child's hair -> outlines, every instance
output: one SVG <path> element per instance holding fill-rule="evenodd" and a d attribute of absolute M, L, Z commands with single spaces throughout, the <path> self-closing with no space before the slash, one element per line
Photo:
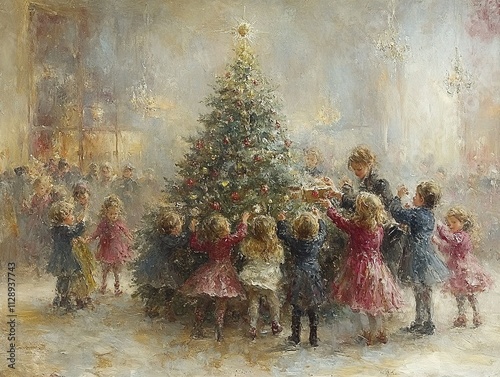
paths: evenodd
<path fill-rule="evenodd" d="M 61 225 L 67 217 L 73 213 L 74 208 L 72 204 L 68 202 L 64 201 L 58 201 L 51 206 L 48 214 L 51 224 L 55 226 L 57 225 Z"/>
<path fill-rule="evenodd" d="M 458 220 L 463 223 L 463 230 L 469 233 L 471 237 L 471 239 L 474 244 L 478 244 L 480 240 L 478 225 L 474 215 L 461 206 L 455 206 L 450 208 L 449 208 L 446 214 L 446 217 L 454 217 Z"/>
<path fill-rule="evenodd" d="M 284 252 L 280 242 L 277 236 L 275 220 L 269 216 L 261 215 L 254 218 L 249 227 L 249 236 L 243 242 L 241 249 L 243 255 L 252 259 L 260 259 L 269 262 L 281 262 L 284 257 Z"/>
<path fill-rule="evenodd" d="M 51 185 L 51 181 L 49 177 L 44 175 L 42 175 L 34 180 L 33 184 L 33 188 L 35 189 L 38 187 L 44 187 L 45 189 L 49 189 Z"/>
<path fill-rule="evenodd" d="M 165 234 L 171 234 L 177 227 L 182 226 L 182 221 L 181 217 L 178 213 L 171 211 L 161 211 L 157 219 L 157 228 L 158 232 Z"/>
<path fill-rule="evenodd" d="M 123 213 L 123 203 L 117 195 L 113 194 L 104 199 L 104 202 L 101 208 L 99 215 L 100 218 L 103 219 L 107 217 L 107 213 L 110 208 L 116 208 L 118 211 L 120 217 Z"/>
<path fill-rule="evenodd" d="M 73 185 L 73 198 L 77 199 L 80 195 L 89 194 L 90 196 L 90 192 L 85 182 L 78 182 Z"/>
<path fill-rule="evenodd" d="M 201 240 L 207 241 L 213 243 L 228 235 L 228 229 L 230 229 L 230 225 L 228 220 L 223 216 L 219 214 L 216 214 L 209 217 L 202 222 L 199 235 Z"/>
<path fill-rule="evenodd" d="M 440 186 L 436 183 L 432 181 L 425 181 L 420 183 L 419 183 L 416 189 L 416 192 L 421 195 L 424 202 L 423 207 L 431 209 L 435 208 L 439 203 L 441 199 L 441 190 Z"/>
<path fill-rule="evenodd" d="M 356 203 L 356 212 L 352 220 L 357 224 L 372 231 L 376 229 L 376 227 L 383 224 L 387 219 L 387 214 L 383 205 L 379 197 L 374 194 L 366 192 L 362 192 L 357 196 Z"/>
<path fill-rule="evenodd" d="M 301 214 L 294 220 L 293 225 L 293 229 L 295 236 L 299 239 L 309 239 L 313 238 L 318 234 L 319 228 L 319 223 L 317 218 L 311 212 L 306 212 Z"/>
<path fill-rule="evenodd" d="M 366 146 L 361 145 L 356 147 L 352 150 L 350 155 L 348 159 L 348 169 L 351 169 L 353 163 L 360 164 L 368 166 L 373 166 L 377 163 L 375 154 Z"/>

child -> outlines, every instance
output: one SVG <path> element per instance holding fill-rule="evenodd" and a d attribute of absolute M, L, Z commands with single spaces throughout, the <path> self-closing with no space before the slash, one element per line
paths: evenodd
<path fill-rule="evenodd" d="M 408 225 L 409 230 L 407 254 L 403 256 L 400 268 L 400 280 L 411 285 L 414 293 L 416 305 L 416 314 L 415 319 L 407 329 L 410 332 L 422 335 L 432 335 L 436 329 L 432 319 L 432 286 L 446 280 L 449 274 L 447 267 L 437 255 L 431 242 L 431 237 L 434 231 L 435 220 L 433 210 L 439 203 L 441 196 L 441 189 L 437 184 L 431 181 L 426 181 L 418 184 L 413 200 L 413 208 L 402 208 L 401 197 L 409 192 L 405 186 L 400 186 L 397 191 L 397 195 L 392 202 L 390 208 L 395 221 Z"/>
<path fill-rule="evenodd" d="M 276 233 L 276 223 L 274 219 L 268 216 L 261 215 L 253 219 L 250 229 L 250 236 L 243 241 L 241 247 L 241 253 L 245 257 L 246 263 L 240 274 L 240 279 L 244 284 L 248 295 L 249 305 L 250 328 L 249 333 L 252 339 L 256 338 L 257 330 L 256 330 L 258 318 L 260 298 L 266 297 L 269 304 L 271 317 L 271 328 L 273 335 L 277 335 L 282 331 L 282 327 L 279 322 L 280 316 L 280 303 L 277 293 L 282 277 L 280 266 L 284 261 L 284 252 Z"/>
<path fill-rule="evenodd" d="M 340 201 L 341 208 L 345 209 L 352 213 L 355 212 L 356 199 L 358 194 L 360 192 L 367 192 L 377 195 L 382 202 L 387 212 L 389 210 L 389 206 L 394 196 L 391 189 L 389 182 L 385 179 L 379 176 L 377 169 L 378 162 L 375 154 L 366 146 L 360 145 L 353 149 L 348 159 L 348 169 L 352 170 L 359 182 L 359 192 L 356 192 L 353 188 L 352 183 L 348 180 L 344 180 L 341 191 L 334 190 L 333 196 Z M 385 262 L 393 274 L 397 275 L 405 241 L 405 235 L 403 230 L 392 219 L 384 224 L 384 237 L 381 249 Z M 326 177 L 325 184 L 333 186 L 333 181 Z"/>
<path fill-rule="evenodd" d="M 128 228 L 121 218 L 123 211 L 123 202 L 115 195 L 111 195 L 105 198 L 101 209 L 100 216 L 101 220 L 96 229 L 89 238 L 90 241 L 99 238 L 99 248 L 95 258 L 102 263 L 102 282 L 100 291 L 103 295 L 106 291 L 107 285 L 107 275 L 112 269 L 115 281 L 114 286 L 114 292 L 117 297 L 123 293 L 120 287 L 119 275 L 121 271 L 123 264 L 131 259 L 132 257 L 129 245 L 132 240 L 132 236 Z"/>
<path fill-rule="evenodd" d="M 44 176 L 35 179 L 33 186 L 33 194 L 30 199 L 29 204 L 25 202 L 23 212 L 28 215 L 27 219 L 26 236 L 24 248 L 27 252 L 29 262 L 32 264 L 38 277 L 40 277 L 42 268 L 47 262 L 47 258 L 50 251 L 50 235 L 48 217 L 49 209 L 53 201 L 51 197 L 51 182 L 49 177 Z"/>
<path fill-rule="evenodd" d="M 307 313 L 310 325 L 309 342 L 312 347 L 318 347 L 317 328 L 319 320 L 318 307 L 324 300 L 324 290 L 318 257 L 321 248 L 325 241 L 326 235 L 326 225 L 323 220 L 317 218 L 318 211 L 315 207 L 312 212 L 301 213 L 293 222 L 293 235 L 288 229 L 284 214 L 278 215 L 277 229 L 279 238 L 289 247 L 294 260 L 294 267 L 291 288 L 292 321 L 291 325 L 292 335 L 287 339 L 295 345 L 300 344 L 301 326 L 301 316 Z"/>
<path fill-rule="evenodd" d="M 171 319 L 174 315 L 170 309 L 170 302 L 175 292 L 183 282 L 182 277 L 174 265 L 174 261 L 175 253 L 180 249 L 187 249 L 189 241 L 189 233 L 183 230 L 183 220 L 179 214 L 171 210 L 164 209 L 159 211 L 155 220 L 155 229 L 153 229 L 151 238 L 147 240 L 147 246 L 134 263 L 134 283 L 139 286 L 139 294 L 146 302 L 146 312 L 148 315 L 157 314 L 158 305 L 166 305 L 167 313 Z"/>
<path fill-rule="evenodd" d="M 77 297 L 77 308 L 83 308 L 92 305 L 91 294 L 95 291 L 97 284 L 94 278 L 94 272 L 96 269 L 96 263 L 95 258 L 88 245 L 83 238 L 78 237 L 73 244 L 73 252 L 75 255 L 81 266 L 81 273 L 75 284 L 74 290 Z M 90 193 L 86 183 L 84 182 L 78 182 L 73 187 L 73 197 L 75 204 L 75 212 L 79 218 L 87 218 L 90 198 Z"/>
<path fill-rule="evenodd" d="M 377 341 L 385 344 L 388 339 L 382 321 L 382 315 L 397 309 L 401 307 L 402 297 L 391 273 L 385 264 L 380 249 L 382 241 L 384 235 L 382 225 L 386 219 L 386 213 L 379 197 L 373 194 L 362 192 L 356 198 L 356 211 L 352 219 L 343 218 L 326 198 L 321 202 L 327 209 L 327 215 L 337 227 L 347 233 L 350 238 L 347 258 L 341 272 L 333 284 L 333 298 L 341 303 L 349 306 L 353 311 L 366 313 L 369 323 L 369 330 L 363 331 L 363 336 L 368 346 Z"/>
<path fill-rule="evenodd" d="M 197 338 L 202 337 L 202 327 L 205 311 L 209 302 L 206 298 L 215 298 L 216 321 L 215 338 L 219 343 L 223 338 L 222 330 L 228 298 L 241 297 L 246 297 L 236 271 L 231 262 L 231 250 L 247 235 L 247 222 L 249 215 L 246 211 L 241 217 L 241 221 L 235 233 L 230 234 L 230 224 L 226 218 L 218 214 L 211 216 L 205 220 L 199 233 L 195 231 L 195 222 L 191 224 L 192 235 L 190 241 L 190 247 L 195 251 L 208 253 L 208 261 L 194 272 L 192 276 L 181 286 L 180 291 L 188 296 L 194 296 L 199 298 L 195 314 L 195 323 L 193 328 L 192 337 Z"/>
<path fill-rule="evenodd" d="M 57 294 L 52 304 L 57 307 L 64 307 L 68 310 L 71 309 L 70 294 L 71 284 L 81 271 L 81 266 L 72 251 L 72 243 L 75 238 L 82 235 L 85 228 L 83 219 L 79 219 L 75 226 L 74 221 L 73 206 L 67 202 L 61 201 L 54 204 L 50 209 L 49 217 L 52 224 L 51 230 L 53 242 L 53 250 L 48 262 L 47 271 L 57 277 L 56 290 Z"/>
<path fill-rule="evenodd" d="M 447 227 L 443 224 L 439 223 L 437 227 L 438 235 L 435 240 L 438 245 L 441 252 L 448 257 L 447 263 L 451 276 L 445 287 L 447 291 L 451 292 L 456 298 L 458 309 L 458 316 L 454 322 L 454 327 L 465 327 L 467 323 L 465 311 L 465 301 L 468 300 L 473 310 L 473 324 L 477 327 L 482 323 L 477 306 L 477 301 L 476 294 L 486 290 L 492 283 L 491 277 L 486 274 L 473 254 L 473 237 L 476 226 L 472 215 L 463 208 L 457 206 L 449 209 L 446 215 Z"/>

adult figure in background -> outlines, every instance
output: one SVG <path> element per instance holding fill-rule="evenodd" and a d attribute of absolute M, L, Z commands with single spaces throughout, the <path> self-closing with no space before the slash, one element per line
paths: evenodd
<path fill-rule="evenodd" d="M 381 200 L 387 212 L 394 197 L 389 182 L 385 179 L 379 177 L 376 167 L 377 162 L 375 154 L 366 146 L 361 145 L 354 148 L 351 153 L 348 160 L 348 168 L 353 171 L 359 181 L 359 192 L 367 192 L 377 195 Z M 395 277 L 397 278 L 400 260 L 402 255 L 405 242 L 405 234 L 402 228 L 392 219 L 384 226 L 384 237 L 381 249 L 384 260 Z M 343 182 L 341 191 L 334 189 L 332 194 L 340 203 L 340 207 L 354 214 L 356 207 L 356 200 L 358 193 L 354 189 L 352 183 L 346 181 Z M 325 177 L 325 183 L 334 187 L 333 181 Z"/>

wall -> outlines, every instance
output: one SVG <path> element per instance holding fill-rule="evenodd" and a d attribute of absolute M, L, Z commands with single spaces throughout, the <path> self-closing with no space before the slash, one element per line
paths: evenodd
<path fill-rule="evenodd" d="M 369 143 L 374 147 L 385 164 L 390 163 L 395 174 L 413 176 L 418 173 L 407 172 L 425 162 L 457 172 L 467 164 L 492 164 L 500 152 L 499 132 L 500 122 L 500 37 L 494 10 L 477 8 L 477 2 L 457 2 L 453 0 L 403 1 L 273 1 L 141 1 L 44 1 L 48 4 L 86 8 L 90 16 L 87 64 L 104 72 L 118 104 L 118 123 L 126 129 L 140 129 L 145 136 L 141 162 L 166 175 L 174 174 L 176 162 L 184 153 L 182 138 L 191 134 L 198 127 L 197 116 L 207 110 L 201 102 L 210 91 L 214 78 L 232 58 L 232 29 L 241 20 L 249 21 L 254 29 L 253 43 L 264 71 L 275 84 L 282 97 L 289 128 L 298 147 L 306 147 L 315 143 L 323 153 L 330 167 L 343 168 L 346 152 L 357 143 Z M 2 167 L 23 162 L 28 158 L 25 142 L 27 122 L 27 91 L 26 8 L 21 1 L 7 0 L 0 7 L 0 42 L 4 51 L 0 59 L 0 120 Z M 452 71 L 457 50 L 465 72 L 470 74 L 471 87 L 454 94 L 447 93 L 445 81 Z M 154 106 L 147 108 L 132 101 L 134 90 L 154 100 Z M 383 41 L 390 42 L 390 36 L 402 50 L 401 56 L 390 55 L 391 49 L 383 51 Z"/>

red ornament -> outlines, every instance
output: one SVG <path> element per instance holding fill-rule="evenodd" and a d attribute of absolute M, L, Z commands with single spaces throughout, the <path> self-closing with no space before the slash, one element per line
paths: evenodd
<path fill-rule="evenodd" d="M 211 208 L 216 211 L 220 211 L 221 210 L 221 206 L 219 202 L 211 202 L 210 205 Z"/>
<path fill-rule="evenodd" d="M 231 195 L 231 199 L 234 201 L 239 201 L 241 199 L 239 193 L 237 192 L 233 192 Z"/>
<path fill-rule="evenodd" d="M 253 158 L 255 162 L 261 162 L 263 159 L 261 155 L 254 155 L 254 158 Z"/>
<path fill-rule="evenodd" d="M 319 198 L 319 192 L 317 190 L 313 190 L 311 194 L 314 198 Z"/>
<path fill-rule="evenodd" d="M 195 183 L 195 181 L 193 179 L 189 178 L 185 180 L 187 181 L 186 182 L 187 186 L 192 187 Z"/>
<path fill-rule="evenodd" d="M 204 144 L 203 140 L 197 140 L 195 144 L 196 149 L 200 150 L 204 148 Z"/>
<path fill-rule="evenodd" d="M 264 195 L 268 193 L 269 189 L 269 186 L 264 184 L 265 185 L 262 185 L 260 190 L 263 195 L 264 193 Z"/>
<path fill-rule="evenodd" d="M 229 145 L 230 141 L 228 137 L 226 135 L 223 140 L 223 143 L 227 145 L 228 143 Z"/>
<path fill-rule="evenodd" d="M 251 146 L 251 142 L 249 138 L 245 138 L 243 142 L 244 146 L 247 147 Z"/>

